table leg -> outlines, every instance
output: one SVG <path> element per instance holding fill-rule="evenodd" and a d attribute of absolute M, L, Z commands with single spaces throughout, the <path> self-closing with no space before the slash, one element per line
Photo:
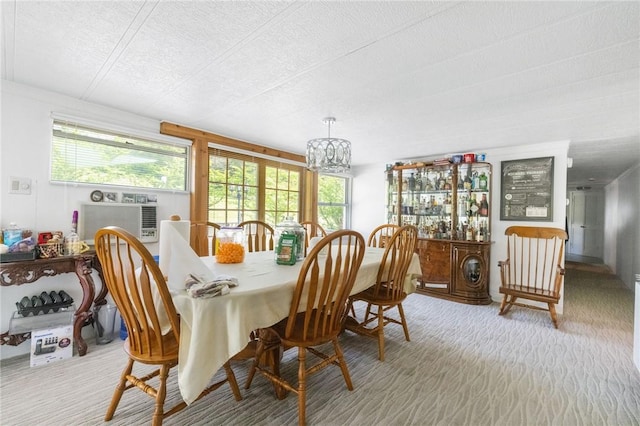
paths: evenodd
<path fill-rule="evenodd" d="M 92 316 L 90 309 L 94 299 L 95 293 L 95 286 L 91 276 L 92 266 L 82 257 L 77 257 L 75 261 L 75 272 L 78 278 L 83 291 L 83 296 L 82 301 L 76 312 L 74 324 L 74 339 L 77 344 L 78 352 L 79 356 L 84 356 L 87 351 L 87 345 L 82 336 L 81 331 L 86 322 L 90 320 Z"/>
<path fill-rule="evenodd" d="M 258 335 L 259 338 L 268 349 L 264 351 L 259 361 L 260 365 L 264 365 L 271 367 L 271 371 L 277 376 L 280 376 L 280 372 L 279 368 L 283 355 L 282 345 L 280 343 L 280 338 L 268 328 L 266 329 L 260 329 Z M 274 390 L 278 399 L 283 400 L 287 395 L 287 390 L 284 388 L 274 383 Z"/>
<path fill-rule="evenodd" d="M 108 293 L 108 289 L 104 279 L 102 267 L 97 256 L 96 256 L 91 260 L 93 269 L 97 271 L 102 284 L 100 290 L 94 300 L 94 304 L 98 306 L 107 304 L 106 297 Z"/>

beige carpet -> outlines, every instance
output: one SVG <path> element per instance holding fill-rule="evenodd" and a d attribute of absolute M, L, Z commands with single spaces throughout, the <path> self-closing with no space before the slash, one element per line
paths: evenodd
<path fill-rule="evenodd" d="M 516 307 L 505 317 L 499 317 L 497 303 L 487 306 L 471 306 L 418 295 L 411 295 L 405 304 L 412 341 L 405 342 L 400 327 L 388 326 L 386 362 L 378 362 L 376 342 L 348 333 L 341 338 L 355 387 L 353 392 L 347 391 L 339 371 L 330 367 L 311 377 L 308 390 L 307 421 L 312 425 L 640 425 L 640 373 L 632 363 L 633 325 L 633 294 L 613 275 L 570 269 L 567 274 L 565 312 L 561 318 L 559 331 L 553 328 L 547 313 Z M 22 425 L 100 425 L 125 358 L 119 341 L 103 346 L 90 345 L 88 355 L 30 370 L 27 357 L 16 358 L 2 363 L 0 391 L 0 422 L 3 426 Z M 297 401 L 292 395 L 279 402 L 264 378 L 257 376 L 250 390 L 242 390 L 244 399 L 236 403 L 227 387 L 223 387 L 167 420 L 166 425 L 274 425 L 297 424 Z M 126 392 L 111 425 L 149 424 L 153 409 L 152 401 L 139 391 Z M 295 377 L 296 369 L 289 352 L 285 356 L 283 373 L 290 378 Z M 240 382 L 244 383 L 247 365 L 240 363 L 233 366 Z M 179 398 L 174 373 L 169 392 L 169 401 Z"/>
<path fill-rule="evenodd" d="M 606 274 L 611 274 L 612 272 L 610 268 L 604 264 L 597 264 L 577 262 L 567 261 L 565 263 L 565 269 L 569 270 L 570 269 L 590 272 Z"/>

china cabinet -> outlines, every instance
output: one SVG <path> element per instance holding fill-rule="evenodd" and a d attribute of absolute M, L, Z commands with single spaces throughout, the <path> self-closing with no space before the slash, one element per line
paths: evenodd
<path fill-rule="evenodd" d="M 491 304 L 489 292 L 489 265 L 491 225 L 491 164 L 482 162 L 465 163 L 433 162 L 390 165 L 386 171 L 387 187 L 387 198 L 386 209 L 388 222 L 400 225 L 413 224 L 420 230 L 417 252 L 420 256 L 423 276 L 419 281 L 418 292 L 470 304 Z"/>

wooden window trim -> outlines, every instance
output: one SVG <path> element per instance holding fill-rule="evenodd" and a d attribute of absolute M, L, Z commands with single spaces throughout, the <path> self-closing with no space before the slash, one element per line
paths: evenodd
<path fill-rule="evenodd" d="M 190 221 L 201 224 L 207 223 L 208 217 L 208 200 L 209 142 L 245 151 L 247 156 L 253 153 L 265 156 L 272 157 L 270 161 L 276 162 L 280 159 L 304 164 L 306 160 L 305 156 L 285 151 L 278 150 L 196 129 L 169 122 L 161 122 L 160 127 L 160 133 L 193 141 L 192 142 L 191 174 L 190 207 Z M 302 193 L 300 210 L 303 220 L 317 220 L 317 207 L 313 194 L 317 193 L 317 173 L 311 172 L 305 169 L 302 175 Z M 259 191 L 264 191 L 264 175 L 259 185 Z M 264 193 L 260 195 L 264 197 Z"/>

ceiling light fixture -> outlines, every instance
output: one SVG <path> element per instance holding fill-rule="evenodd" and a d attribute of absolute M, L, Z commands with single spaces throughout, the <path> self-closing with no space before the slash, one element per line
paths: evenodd
<path fill-rule="evenodd" d="M 307 169 L 318 172 L 343 173 L 350 171 L 351 165 L 351 145 L 350 141 L 344 139 L 332 138 L 330 134 L 331 124 L 335 123 L 336 119 L 332 117 L 323 118 L 323 122 L 328 125 L 328 137 L 312 139 L 307 142 L 306 159 Z"/>

